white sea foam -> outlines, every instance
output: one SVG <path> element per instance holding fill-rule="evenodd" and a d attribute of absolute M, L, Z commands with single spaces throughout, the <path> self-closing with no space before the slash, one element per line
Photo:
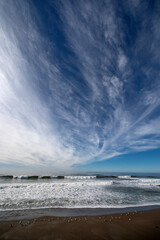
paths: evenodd
<path fill-rule="evenodd" d="M 24 175 L 20 176 L 14 176 L 15 179 L 28 179 L 28 176 L 27 175 Z"/>
<path fill-rule="evenodd" d="M 132 177 L 129 175 L 125 175 L 123 176 L 118 176 L 118 178 L 126 179 L 130 179 Z"/>
<path fill-rule="evenodd" d="M 83 179 L 81 180 L 89 179 L 93 179 L 97 177 L 95 176 L 64 176 L 65 179 L 76 179 L 74 180 L 79 179 Z"/>
<path fill-rule="evenodd" d="M 18 180 L 6 181 L 6 180 L 0 183 L 0 209 L 13 209 L 36 208 L 64 207 L 64 208 L 87 207 L 118 207 L 155 204 L 160 204 L 160 187 L 157 186 L 160 185 L 160 179 L 139 178 L 139 179 L 135 178 L 129 179 L 125 178 L 109 179 L 99 179 L 82 176 L 74 176 L 74 178 L 68 176 L 63 179 L 51 179 L 49 180 L 39 179 L 36 181 L 24 180 L 21 178 Z"/>

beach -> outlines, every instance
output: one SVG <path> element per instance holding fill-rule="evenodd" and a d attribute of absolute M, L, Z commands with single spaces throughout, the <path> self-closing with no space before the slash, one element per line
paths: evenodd
<path fill-rule="evenodd" d="M 22 239 L 26 240 L 33 239 L 38 239 L 42 240 L 49 239 L 63 240 L 64 239 L 68 240 L 75 239 L 94 239 L 101 240 L 99 239 L 114 240 L 144 240 L 160 240 L 160 209 L 153 209 L 155 210 L 139 211 L 127 212 L 123 213 L 94 216 L 79 216 L 57 217 L 49 216 L 23 220 L 1 221 L 0 224 L 0 239 Z"/>
<path fill-rule="evenodd" d="M 10 176 L 0 177 L 0 239 L 22 239 L 27 240 L 38 239 L 43 240 L 47 239 L 64 240 L 92 239 L 121 240 L 148 240 L 160 240 L 160 175 L 152 176 L 118 175 L 107 176 L 105 175 L 70 176 L 50 177 L 20 176 L 16 177 Z"/>

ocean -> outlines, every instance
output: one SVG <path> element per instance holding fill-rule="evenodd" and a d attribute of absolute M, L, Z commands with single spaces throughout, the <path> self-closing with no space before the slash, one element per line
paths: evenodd
<path fill-rule="evenodd" d="M 121 208 L 142 206 L 155 205 L 160 205 L 160 175 L 130 175 L 114 175 L 96 174 L 98 175 L 58 176 L 0 176 L 0 211 L 13 210 L 35 209 L 50 208 Z"/>

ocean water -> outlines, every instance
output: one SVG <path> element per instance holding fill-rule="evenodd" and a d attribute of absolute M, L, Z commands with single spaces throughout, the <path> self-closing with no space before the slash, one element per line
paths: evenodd
<path fill-rule="evenodd" d="M 47 176 L 43 177 L 33 176 L 0 176 L 0 211 L 9 210 L 51 208 L 116 208 L 131 207 L 153 205 L 160 205 L 160 176 L 147 176 L 115 175 L 111 176 L 101 175 L 92 175 L 90 176 L 53 176 L 51 177 Z"/>

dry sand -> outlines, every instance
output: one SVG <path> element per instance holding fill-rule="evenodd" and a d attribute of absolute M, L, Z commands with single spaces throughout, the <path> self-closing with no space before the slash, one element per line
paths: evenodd
<path fill-rule="evenodd" d="M 35 219 L 29 220 L 18 221 L 0 222 L 0 239 L 13 239 L 17 240 L 20 239 L 29 240 L 36 239 L 43 240 L 48 239 L 63 240 L 82 239 L 87 240 L 94 239 L 101 240 L 101 239 L 112 240 L 160 240 L 160 209 L 148 211 L 127 213 L 117 214 L 98 216 L 74 217 L 43 217 Z"/>

